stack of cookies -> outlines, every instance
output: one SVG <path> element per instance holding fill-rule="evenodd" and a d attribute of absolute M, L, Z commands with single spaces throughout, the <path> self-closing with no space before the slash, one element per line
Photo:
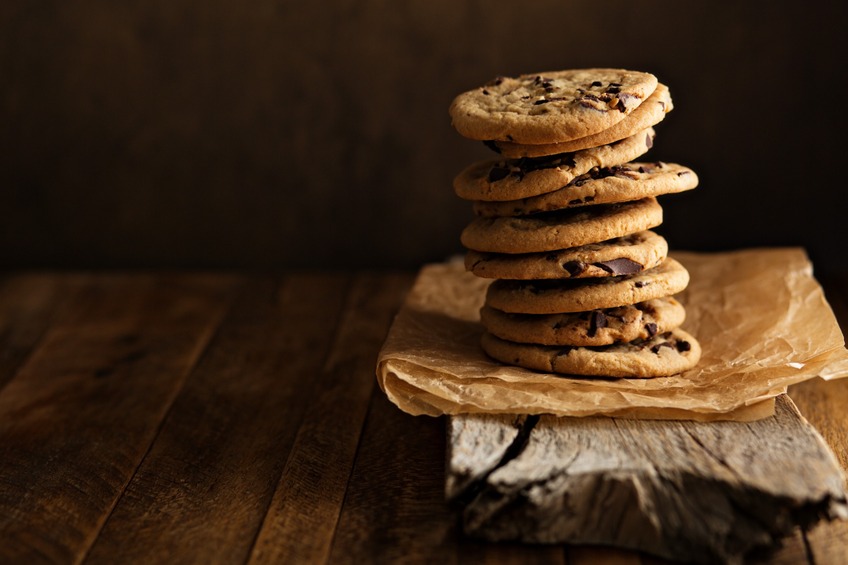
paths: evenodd
<path fill-rule="evenodd" d="M 457 196 L 472 201 L 476 217 L 461 235 L 467 249 L 466 268 L 477 276 L 493 279 L 480 315 L 485 331 L 481 343 L 487 355 L 505 363 L 547 372 L 608 377 L 666 377 L 693 367 L 700 358 L 700 346 L 694 338 L 679 328 L 685 317 L 684 307 L 672 296 L 686 288 L 690 276 L 681 264 L 668 256 L 668 243 L 652 230 L 664 219 L 656 196 L 693 189 L 698 184 L 696 173 L 681 165 L 640 160 L 654 143 L 654 126 L 673 108 L 668 89 L 651 74 L 617 69 L 583 69 L 499 78 L 484 86 L 457 96 L 450 108 L 453 125 L 463 136 L 484 142 L 500 157 L 470 165 L 453 182 Z"/>

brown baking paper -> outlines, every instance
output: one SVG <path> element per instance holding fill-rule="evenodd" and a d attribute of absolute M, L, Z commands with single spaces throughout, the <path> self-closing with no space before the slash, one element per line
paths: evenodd
<path fill-rule="evenodd" d="M 672 254 L 690 271 L 690 286 L 678 296 L 688 311 L 683 327 L 700 341 L 703 351 L 698 367 L 676 376 L 650 379 L 613 379 L 576 377 L 541 373 L 498 363 L 485 356 L 478 343 L 482 332 L 478 315 L 489 281 L 466 273 L 460 261 L 424 266 L 391 329 L 378 358 L 377 373 L 379 385 L 394 404 L 412 415 L 433 415 L 488 412 L 578 416 L 601 415 L 636 418 L 715 419 L 753 420 L 772 414 L 774 397 L 786 391 L 787 386 L 816 376 L 830 380 L 848 376 L 848 356 L 840 328 L 812 272 L 811 264 L 802 248 L 746 250 L 716 254 L 681 252 Z"/>

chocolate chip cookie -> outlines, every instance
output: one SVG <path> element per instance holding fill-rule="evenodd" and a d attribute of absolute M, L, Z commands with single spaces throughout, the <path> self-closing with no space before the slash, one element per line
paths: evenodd
<path fill-rule="evenodd" d="M 508 158 L 539 157 L 567 152 L 572 152 L 607 144 L 623 139 L 657 124 L 674 108 L 668 88 L 660 83 L 648 99 L 622 120 L 613 126 L 596 134 L 571 141 L 558 143 L 529 145 L 490 140 L 485 142 L 490 148 Z"/>
<path fill-rule="evenodd" d="M 689 273 L 679 262 L 668 257 L 660 266 L 636 274 L 592 279 L 539 280 L 527 281 L 498 279 L 488 287 L 485 304 L 509 313 L 548 314 L 578 312 L 622 306 L 673 295 L 685 289 L 689 280 Z"/>
<path fill-rule="evenodd" d="M 646 378 L 669 376 L 682 372 L 695 366 L 700 358 L 701 350 L 700 345 L 694 337 L 679 328 L 655 336 L 650 339 L 599 347 L 550 346 L 509 342 L 486 332 L 481 339 L 481 345 L 488 355 L 501 362 L 540 371 L 566 374 L 605 377 Z"/>
<path fill-rule="evenodd" d="M 475 214 L 482 216 L 519 216 L 587 205 L 622 202 L 680 192 L 695 188 L 698 183 L 697 175 L 690 169 L 679 164 L 657 162 L 653 163 L 633 162 L 609 167 L 596 167 L 584 174 L 579 176 L 560 189 L 537 196 L 510 201 L 496 202 L 477 201 L 474 205 Z"/>
<path fill-rule="evenodd" d="M 530 253 L 560 250 L 600 242 L 650 229 L 662 224 L 662 209 L 654 198 L 647 198 L 639 201 L 563 210 L 521 217 L 482 217 L 474 219 L 461 233 L 461 241 L 465 247 L 477 251 L 501 253 Z"/>
<path fill-rule="evenodd" d="M 622 164 L 638 158 L 652 146 L 655 133 L 650 128 L 611 144 L 571 153 L 560 154 L 536 159 L 502 159 L 477 162 L 463 170 L 454 180 L 454 189 L 458 197 L 469 200 L 495 201 L 512 200 L 535 196 L 560 189 L 579 176 L 597 167 L 603 168 Z"/>
<path fill-rule="evenodd" d="M 481 323 L 488 332 L 502 339 L 520 343 L 532 343 L 544 345 L 598 346 L 630 342 L 638 339 L 645 340 L 679 327 L 685 319 L 685 310 L 681 303 L 672 297 L 664 297 L 630 305 L 575 313 L 540 315 L 507 313 L 485 305 L 480 309 Z"/>
<path fill-rule="evenodd" d="M 540 253 L 512 254 L 486 253 L 470 250 L 466 253 L 465 264 L 467 270 L 482 278 L 521 279 L 554 279 L 600 277 L 633 274 L 659 265 L 667 257 L 668 245 L 665 239 L 652 231 L 647 230 L 625 236 L 572 248 Z"/>
<path fill-rule="evenodd" d="M 514 78 L 500 76 L 482 87 L 462 93 L 454 99 L 449 110 L 453 125 L 460 134 L 471 139 L 506 141 L 524 144 L 542 144 L 562 142 L 590 136 L 614 126 L 641 105 L 656 89 L 658 82 L 653 74 L 619 69 L 579 69 L 522 75 Z"/>

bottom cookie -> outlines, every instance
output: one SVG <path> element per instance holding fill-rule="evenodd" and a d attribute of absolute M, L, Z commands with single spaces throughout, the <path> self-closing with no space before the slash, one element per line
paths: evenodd
<path fill-rule="evenodd" d="M 644 378 L 670 376 L 692 368 L 698 363 L 701 353 L 700 345 L 694 337 L 679 328 L 655 336 L 647 340 L 638 340 L 628 343 L 594 347 L 577 347 L 549 346 L 516 343 L 503 340 L 488 333 L 484 333 L 481 340 L 482 349 L 491 357 L 501 362 L 539 371 L 586 376 Z"/>

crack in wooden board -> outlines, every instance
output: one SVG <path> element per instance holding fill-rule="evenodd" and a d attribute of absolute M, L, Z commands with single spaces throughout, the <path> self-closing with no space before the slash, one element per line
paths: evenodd
<path fill-rule="evenodd" d="M 600 544 L 640 550 L 674 560 L 737 562 L 754 550 L 771 549 L 799 526 L 808 527 L 822 518 L 848 517 L 843 474 L 834 456 L 816 430 L 802 418 L 790 399 L 784 395 L 778 399 L 775 416 L 752 423 L 663 421 L 541 417 L 521 452 L 492 470 L 490 457 L 483 458 L 477 468 L 465 452 L 462 458 L 449 458 L 446 483 L 477 475 L 476 496 L 462 505 L 462 523 L 467 535 L 494 541 L 506 540 L 542 543 Z M 514 417 L 502 416 L 499 428 L 494 418 L 476 423 L 477 416 L 455 416 L 449 428 L 449 453 L 456 453 L 454 446 L 486 443 L 486 436 L 498 437 L 513 427 Z"/>

